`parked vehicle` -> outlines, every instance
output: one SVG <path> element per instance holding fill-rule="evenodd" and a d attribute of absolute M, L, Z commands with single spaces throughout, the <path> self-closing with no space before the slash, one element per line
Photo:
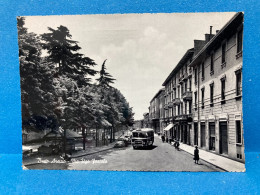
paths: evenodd
<path fill-rule="evenodd" d="M 126 142 L 123 140 L 121 139 L 117 141 L 114 146 L 115 148 L 119 148 L 126 147 Z"/>
<path fill-rule="evenodd" d="M 144 129 L 140 129 L 134 130 L 132 132 L 132 138 L 131 142 L 133 147 L 133 149 L 135 149 L 139 147 L 149 147 L 153 145 L 154 139 L 154 131 L 153 129 L 145 128 Z"/>
<path fill-rule="evenodd" d="M 124 138 L 127 142 L 129 144 L 131 144 L 131 137 L 129 135 L 125 135 Z"/>

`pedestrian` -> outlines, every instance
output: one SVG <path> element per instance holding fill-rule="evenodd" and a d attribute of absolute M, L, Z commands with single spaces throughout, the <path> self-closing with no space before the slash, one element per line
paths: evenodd
<path fill-rule="evenodd" d="M 199 153 L 198 146 L 195 146 L 194 155 L 195 164 L 198 164 L 199 158 Z"/>
<path fill-rule="evenodd" d="M 165 141 L 165 136 L 164 133 L 161 137 L 163 144 Z"/>
<path fill-rule="evenodd" d="M 178 140 L 176 140 L 174 144 L 175 149 L 178 150 L 179 150 L 179 146 L 180 144 Z"/>

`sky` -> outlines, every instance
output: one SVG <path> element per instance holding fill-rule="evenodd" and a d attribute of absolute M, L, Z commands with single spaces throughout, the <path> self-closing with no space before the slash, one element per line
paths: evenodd
<path fill-rule="evenodd" d="M 167 77 L 177 64 L 187 50 L 193 47 L 194 40 L 205 40 L 204 34 L 209 33 L 210 26 L 213 26 L 213 34 L 216 30 L 220 30 L 234 15 L 234 12 L 216 13 L 184 13 L 150 14 L 126 14 L 92 15 L 74 15 L 52 16 L 25 16 L 25 27 L 27 27 L 29 32 L 40 34 L 48 32 L 48 26 L 55 29 L 61 25 L 66 26 L 69 30 L 72 36 L 72 40 L 76 40 L 81 48 L 79 52 L 92 59 L 97 63 L 96 70 L 100 70 L 103 61 L 107 59 L 106 66 L 108 71 L 116 80 L 113 86 L 120 90 L 127 100 L 135 113 L 135 120 L 142 119 L 144 113 L 149 112 L 148 108 L 151 100 L 158 91 Z"/>

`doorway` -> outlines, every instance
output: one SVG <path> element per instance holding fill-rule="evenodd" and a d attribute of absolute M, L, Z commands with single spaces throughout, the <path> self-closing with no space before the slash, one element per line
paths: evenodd
<path fill-rule="evenodd" d="M 227 126 L 227 122 L 225 121 L 226 122 L 221 122 L 219 123 L 220 129 L 220 154 L 228 154 L 228 137 Z"/>

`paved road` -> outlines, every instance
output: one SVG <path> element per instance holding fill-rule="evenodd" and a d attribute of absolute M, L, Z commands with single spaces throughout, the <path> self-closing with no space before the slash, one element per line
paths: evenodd
<path fill-rule="evenodd" d="M 135 150 L 130 146 L 126 148 L 118 149 L 113 149 L 96 154 L 91 155 L 75 159 L 74 158 L 75 162 L 69 163 L 68 169 L 77 170 L 118 170 L 145 171 L 207 171 L 223 171 L 213 165 L 201 160 L 198 165 L 193 162 L 193 156 L 189 154 L 184 151 L 176 151 L 172 146 L 167 143 L 162 143 L 160 138 L 156 136 L 155 139 L 154 146 L 150 149 L 141 149 Z"/>

